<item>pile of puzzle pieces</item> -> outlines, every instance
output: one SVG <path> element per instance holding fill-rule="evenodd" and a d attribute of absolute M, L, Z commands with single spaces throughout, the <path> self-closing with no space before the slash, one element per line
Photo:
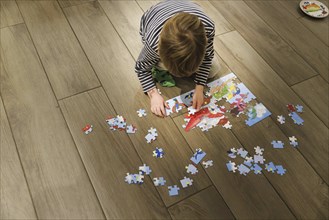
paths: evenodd
<path fill-rule="evenodd" d="M 236 83 L 235 81 L 237 78 L 234 73 L 227 74 L 229 75 L 224 76 L 219 79 L 207 84 L 208 90 L 205 96 L 203 106 L 201 110 L 197 112 L 191 107 L 193 98 L 194 90 L 188 92 L 166 101 L 169 107 L 170 108 L 165 110 L 167 115 L 178 112 L 185 108 L 188 108 L 188 113 L 184 120 L 187 123 L 183 126 L 187 132 L 193 128 L 198 127 L 203 131 L 207 131 L 212 128 L 219 125 L 227 129 L 231 129 L 232 126 L 226 114 L 229 113 L 234 117 L 238 117 L 244 113 L 248 119 L 244 122 L 249 126 L 251 126 L 267 117 L 269 117 L 271 114 L 263 104 L 255 102 L 251 103 L 251 101 L 257 99 L 243 83 Z M 229 104 L 229 108 L 225 108 L 224 106 L 218 106 L 218 104 L 221 100 L 225 100 Z"/>
<path fill-rule="evenodd" d="M 228 151 L 228 156 L 233 159 L 237 157 L 237 155 L 244 159 L 243 163 L 238 165 L 234 162 L 230 161 L 226 164 L 228 171 L 235 173 L 237 169 L 238 170 L 240 174 L 245 176 L 251 171 L 252 171 L 256 174 L 261 174 L 263 169 L 263 168 L 269 172 L 275 173 L 275 172 L 280 175 L 284 175 L 286 173 L 286 169 L 281 165 L 276 165 L 272 162 L 265 164 L 266 159 L 265 159 L 263 155 L 264 150 L 265 149 L 258 146 L 254 147 L 255 153 L 254 155 L 248 156 L 248 152 L 245 149 L 241 148 L 238 149 L 232 148 Z M 262 169 L 261 165 L 265 165 L 265 169 L 264 166 Z M 281 145 L 281 143 L 278 144 Z"/>
<path fill-rule="evenodd" d="M 299 125 L 303 125 L 304 120 L 301 117 L 298 113 L 303 113 L 303 106 L 299 105 L 299 104 L 295 106 L 296 105 L 290 104 L 288 104 L 287 107 L 289 114 L 288 114 L 295 124 Z M 277 117 L 277 121 L 281 124 L 285 124 L 285 117 L 282 115 L 278 115 Z"/>
<path fill-rule="evenodd" d="M 135 126 L 131 125 L 127 125 L 126 120 L 123 116 L 117 115 L 119 116 L 114 117 L 110 116 L 106 119 L 106 122 L 109 126 L 110 130 L 115 131 L 117 130 L 122 131 L 126 131 L 126 133 L 136 133 L 137 129 Z"/>

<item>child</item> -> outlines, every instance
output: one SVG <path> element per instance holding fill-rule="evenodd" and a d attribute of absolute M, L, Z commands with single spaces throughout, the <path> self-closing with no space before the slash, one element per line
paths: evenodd
<path fill-rule="evenodd" d="M 193 107 L 199 111 L 203 103 L 203 90 L 208 78 L 214 77 L 209 75 L 210 72 L 217 73 L 213 71 L 210 71 L 213 57 L 214 57 L 213 42 L 215 31 L 214 22 L 202 12 L 200 6 L 192 2 L 167 0 L 159 3 L 153 6 L 143 14 L 140 24 L 140 33 L 144 46 L 138 58 L 135 66 L 135 70 L 142 85 L 143 91 L 147 93 L 150 98 L 151 104 L 151 111 L 155 114 L 162 117 L 165 116 L 165 107 L 168 107 L 163 98 L 157 91 L 151 72 L 152 67 L 156 65 L 161 69 L 168 70 L 173 76 L 180 77 L 188 77 L 195 74 L 194 80 L 196 84 L 193 99 Z"/>

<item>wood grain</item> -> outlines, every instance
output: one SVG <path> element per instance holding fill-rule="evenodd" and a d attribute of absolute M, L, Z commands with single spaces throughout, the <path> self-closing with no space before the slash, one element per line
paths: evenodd
<path fill-rule="evenodd" d="M 94 1 L 96 0 L 58 0 L 59 3 L 62 8 L 73 6 L 86 3 L 89 2 Z"/>
<path fill-rule="evenodd" d="M 216 8 L 233 26 L 263 58 L 284 80 L 289 86 L 319 74 L 298 54 L 272 29 L 252 10 L 248 6 L 247 4 L 241 1 L 210 1 Z M 221 51 L 218 51 L 219 55 L 222 56 Z"/>
<path fill-rule="evenodd" d="M 1 29 L 1 55 L 6 72 L 1 72 L 1 92 L 16 143 L 38 217 L 42 219 L 84 219 L 88 218 L 103 219 L 103 214 L 91 184 L 65 122 L 57 105 L 57 102 L 42 67 L 25 25 L 21 24 Z"/>
<path fill-rule="evenodd" d="M 271 27 L 276 30 L 277 33 L 304 59 L 329 83 L 329 54 L 328 47 L 321 41 L 309 30 L 297 20 L 290 14 L 285 12 L 282 8 L 282 4 L 279 2 L 262 2 L 248 1 L 247 4 Z"/>
<path fill-rule="evenodd" d="M 146 0 L 148 1 L 142 0 L 138 0 L 136 1 L 143 11 L 145 12 L 152 6 L 162 1 L 150 0 Z"/>
<path fill-rule="evenodd" d="M 143 165 L 128 136 L 125 131 L 110 131 L 105 119 L 110 115 L 117 115 L 101 87 L 84 93 L 60 101 L 60 106 L 81 156 L 90 177 L 107 219 L 169 219 L 170 217 L 166 208 L 155 188 L 152 180 L 145 174 L 143 185 L 130 185 L 124 182 L 125 177 L 127 173 L 138 173 L 138 168 Z M 90 135 L 86 135 L 80 130 L 87 123 L 94 125 L 94 130 Z M 126 211 L 129 206 L 130 211 Z"/>
<path fill-rule="evenodd" d="M 228 208 L 224 201 L 220 195 L 212 185 L 211 187 L 204 190 L 169 208 L 169 211 L 173 219 L 230 219 L 234 219 L 234 217 Z"/>
<path fill-rule="evenodd" d="M 207 132 L 203 132 L 198 128 L 194 129 L 189 132 L 185 132 L 182 127 L 184 116 L 179 116 L 174 119 L 177 126 L 180 130 L 189 144 L 199 146 L 207 153 L 207 160 L 213 160 L 214 166 L 205 170 L 234 215 L 238 219 L 267 219 L 271 218 L 276 219 L 290 219 L 295 217 L 292 214 L 268 181 L 264 176 L 257 176 L 252 174 L 245 176 L 235 173 L 228 172 L 225 164 L 231 160 L 227 155 L 227 151 L 233 147 L 237 148 L 244 147 L 241 144 L 232 133 L 232 132 L 221 127 L 212 128 Z"/>
<path fill-rule="evenodd" d="M 17 1 L 37 50 L 44 67 L 57 98 L 60 99 L 79 93 L 92 88 L 99 86 L 100 84 L 76 38 L 62 12 L 60 7 L 56 1 L 33 1 L 26 0 L 22 1 Z"/>
<path fill-rule="evenodd" d="M 298 138 L 300 146 L 298 149 L 312 166 L 320 175 L 327 184 L 328 182 L 328 158 L 326 155 L 328 154 L 328 129 L 292 90 L 283 81 L 238 33 L 234 31 L 217 37 L 215 43 L 215 50 L 220 51 L 223 59 L 243 82 L 255 95 L 272 113 L 272 118 L 276 121 L 277 115 L 284 115 L 288 119 L 286 123 L 279 126 L 285 135 L 294 136 Z M 288 114 L 286 105 L 290 103 L 303 105 L 305 113 L 300 116 L 304 119 L 304 126 L 299 126 L 293 123 Z M 235 47 L 232 45 L 239 45 L 239 47 Z"/>
<path fill-rule="evenodd" d="M 0 206 L 0 219 L 35 219 L 37 218 L 26 181 L 19 158 L 15 143 L 12 135 L 3 104 L 1 97 L 0 99 L 0 121 L 1 127 L 0 132 L 0 183 L 1 181 L 0 188 L 1 195 Z M 1 68 L 1 72 L 5 72 L 4 71 L 0 62 Z"/>
<path fill-rule="evenodd" d="M 0 3 L 0 28 L 1 28 L 17 24 L 22 23 L 23 23 L 23 20 L 19 10 L 15 1 L 9 0 L 2 0 Z"/>
<path fill-rule="evenodd" d="M 135 63 L 132 57 L 98 4 L 84 4 L 75 7 L 65 8 L 64 11 L 102 83 L 107 94 L 117 114 L 123 115 L 128 121 L 137 126 L 138 134 L 131 136 L 130 137 L 135 147 L 143 162 L 151 166 L 153 170 L 151 177 L 163 176 L 167 181 L 168 186 L 178 184 L 178 181 L 186 175 L 185 168 L 190 162 L 192 151 L 180 134 L 172 120 L 169 118 L 164 119 L 155 117 L 149 112 L 148 97 L 143 94 L 138 80 L 134 70 Z M 180 191 L 180 195 L 175 197 L 169 197 L 168 190 L 164 187 L 157 188 L 167 207 L 168 206 L 210 185 L 209 179 L 203 170 L 199 170 L 199 172 L 192 187 Z M 147 144 L 145 138 L 147 132 L 150 127 L 157 128 L 159 136 L 154 144 Z M 163 148 L 166 155 L 164 159 L 157 159 L 152 156 L 152 152 L 157 147 Z M 147 109 L 147 118 L 139 118 L 136 112 L 140 108 Z"/>
<path fill-rule="evenodd" d="M 329 115 L 328 111 L 329 101 L 328 95 L 329 93 L 329 86 L 327 82 L 325 82 L 321 76 L 317 76 L 315 77 L 307 80 L 303 82 L 293 86 L 292 88 L 301 98 L 310 108 L 321 120 L 325 123 L 328 128 L 329 126 Z"/>
<path fill-rule="evenodd" d="M 329 20 L 328 18 L 324 19 L 317 19 L 307 16 L 305 16 L 299 19 L 299 21 L 305 26 L 316 36 L 324 43 L 328 46 L 329 46 Z"/>

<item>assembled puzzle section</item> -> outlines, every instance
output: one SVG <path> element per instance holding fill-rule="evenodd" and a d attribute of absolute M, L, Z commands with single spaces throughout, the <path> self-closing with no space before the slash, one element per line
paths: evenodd
<path fill-rule="evenodd" d="M 197 111 L 191 107 L 194 93 L 194 90 L 175 97 L 167 101 L 166 101 L 170 108 L 166 110 L 167 115 L 178 112 L 187 107 L 188 113 L 183 121 L 187 122 L 183 126 L 186 132 L 198 126 L 203 131 L 207 131 L 212 128 L 217 126 L 221 126 L 227 129 L 231 129 L 233 125 L 231 123 L 228 119 L 241 117 L 241 118 L 249 127 L 271 115 L 270 111 L 261 103 L 256 102 L 256 97 L 243 83 L 239 81 L 234 73 L 231 73 L 207 84 L 206 92 L 203 105 L 200 111 Z"/>

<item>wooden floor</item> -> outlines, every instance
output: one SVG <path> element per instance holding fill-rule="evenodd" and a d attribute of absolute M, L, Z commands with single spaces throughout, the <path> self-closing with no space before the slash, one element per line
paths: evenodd
<path fill-rule="evenodd" d="M 328 153 L 328 105 L 329 74 L 328 59 L 328 19 L 314 20 L 301 13 L 298 8 L 298 1 L 202 0 L 198 2 L 216 24 L 215 50 L 222 66 L 220 76 L 233 72 L 257 97 L 272 112 L 272 116 L 249 128 L 242 123 L 233 123 L 232 131 L 217 127 L 205 132 L 195 129 L 187 133 L 182 130 L 183 114 L 163 119 L 151 115 L 148 98 L 142 92 L 134 70 L 134 65 L 142 46 L 138 30 L 142 13 L 158 1 L 132 0 L 125 1 L 63 0 L 53 1 L 1 0 L 1 97 L 0 101 L 1 119 L 1 214 L 0 219 L 239 219 L 328 219 Z M 282 176 L 265 172 L 261 175 L 250 174 L 246 176 L 227 172 L 225 164 L 228 160 L 227 150 L 233 147 L 245 147 L 250 153 L 257 145 L 265 147 L 265 158 L 287 168 L 287 174 Z M 179 180 L 186 176 L 185 167 L 196 147 L 201 147 L 214 162 L 214 166 L 208 169 L 199 168 L 199 172 L 193 179 L 193 186 L 180 190 L 180 196 L 169 197 L 167 187 L 154 187 L 152 178 L 162 176 L 167 180 L 167 185 L 180 185 Z M 136 124 L 138 131 L 134 136 L 122 132 L 110 132 L 105 122 L 107 116 L 118 114 L 125 116 L 128 123 Z M 304 127 L 289 122 L 281 126 L 276 120 L 277 115 L 287 114 L 287 103 L 304 105 Z M 149 164 L 153 172 L 142 185 L 128 185 L 123 181 L 127 172 L 134 174 L 143 163 Z M 276 150 L 271 147 L 271 140 L 284 140 L 293 135 L 298 138 L 299 147 Z M 179 79 L 177 88 L 160 88 L 166 100 L 192 87 Z M 144 137 L 151 126 L 158 128 L 159 136 L 154 145 L 146 144 Z M 165 158 L 158 160 L 152 157 L 152 151 L 155 146 L 161 146 L 166 153 Z M 88 123 L 94 125 L 94 132 L 86 137 L 81 130 Z M 140 108 L 148 109 L 147 118 L 139 118 L 135 111 Z"/>

